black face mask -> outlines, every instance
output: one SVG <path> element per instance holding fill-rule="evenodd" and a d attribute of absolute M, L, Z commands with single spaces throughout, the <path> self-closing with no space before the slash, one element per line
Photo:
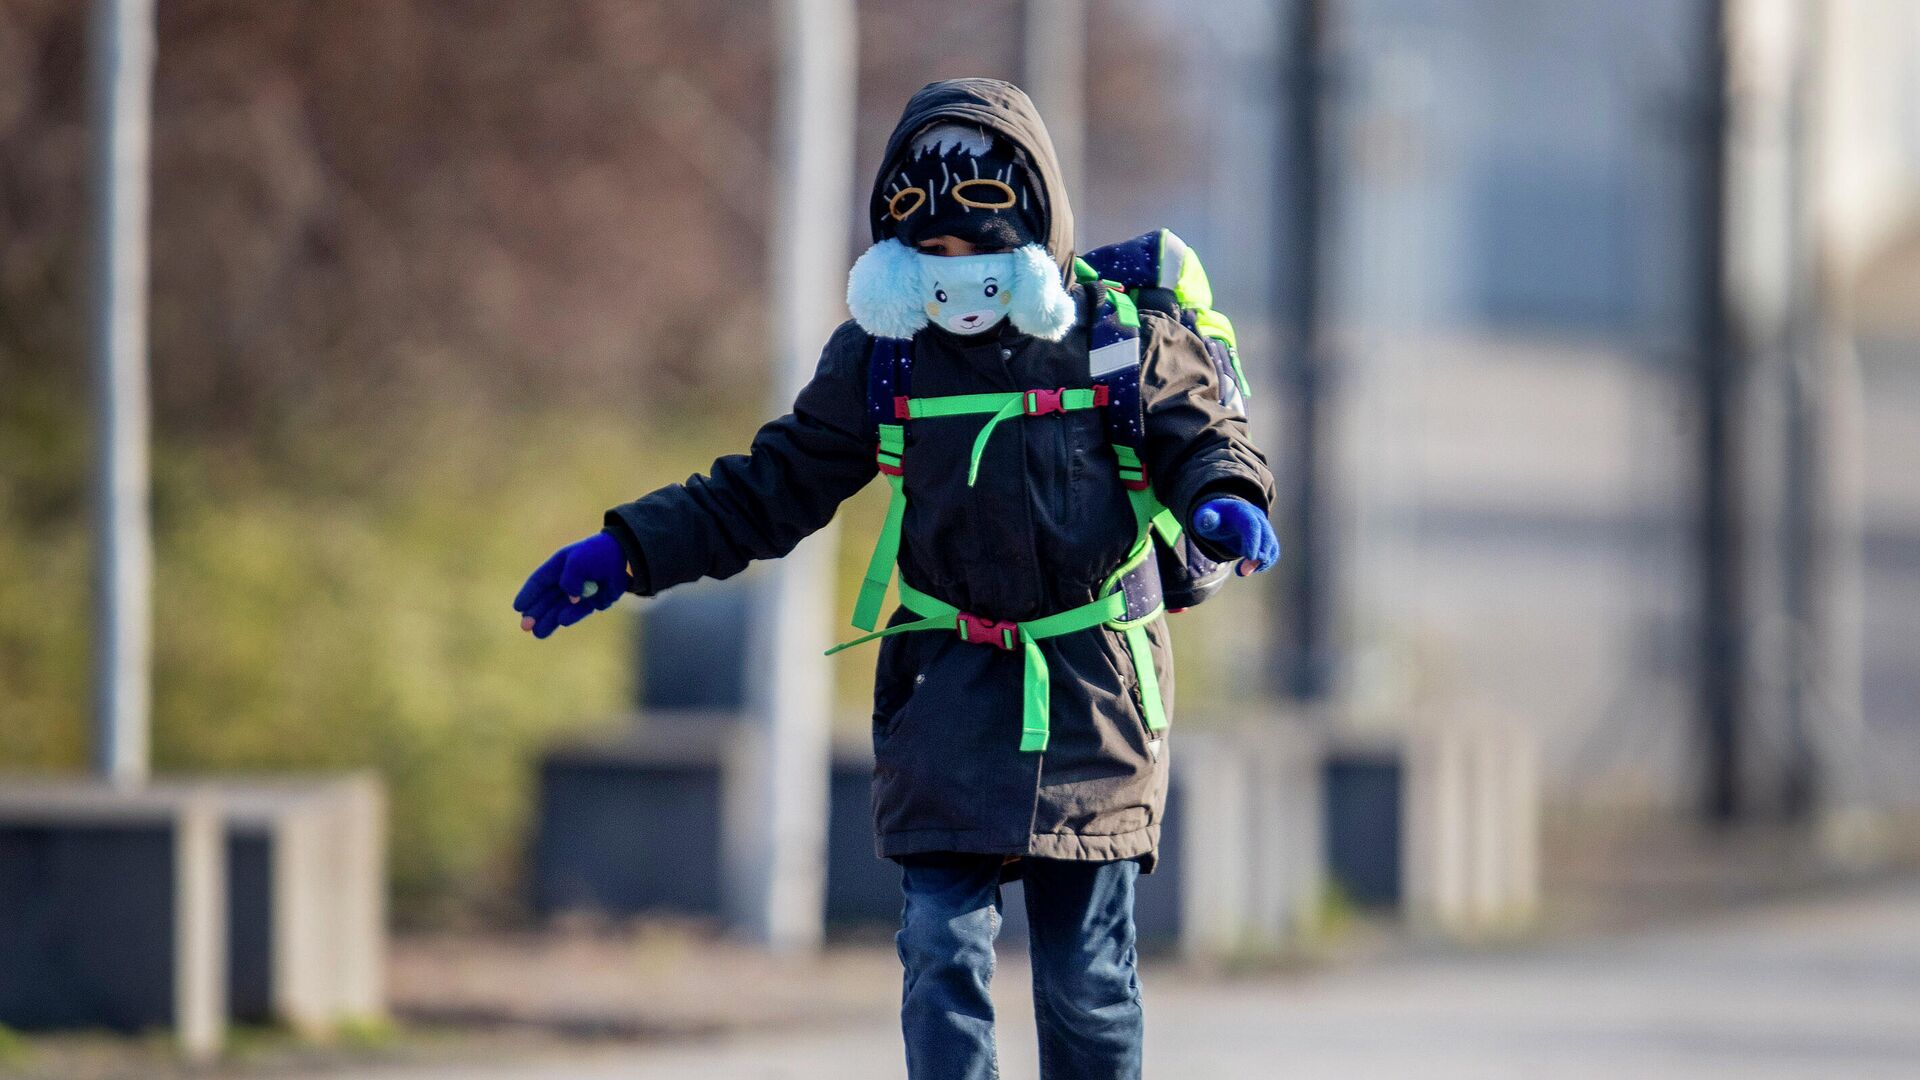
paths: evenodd
<path fill-rule="evenodd" d="M 1010 249 L 1036 240 L 1038 208 L 1030 189 L 1030 173 L 1016 149 L 976 128 L 943 122 L 917 137 L 900 165 L 883 185 L 889 201 L 885 212 L 895 237 L 910 246 L 929 238 L 948 234 L 985 249 Z"/>

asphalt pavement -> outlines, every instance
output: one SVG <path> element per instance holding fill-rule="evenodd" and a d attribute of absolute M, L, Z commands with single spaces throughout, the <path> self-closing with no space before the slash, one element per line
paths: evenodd
<path fill-rule="evenodd" d="M 1690 919 L 1683 924 L 1583 939 L 1485 950 L 1438 950 L 1334 968 L 1221 980 L 1150 967 L 1142 974 L 1148 1019 L 1146 1075 L 1161 1078 L 1527 1078 L 1904 1078 L 1920 1078 L 1920 882 L 1907 882 Z M 905 1076 L 895 1016 L 883 1015 L 866 1022 L 602 1051 L 540 1062 L 358 1073 L 370 1080 L 878 1080 Z M 1024 964 L 1005 956 L 996 985 L 1003 1078 L 1029 1080 L 1038 1076 Z"/>

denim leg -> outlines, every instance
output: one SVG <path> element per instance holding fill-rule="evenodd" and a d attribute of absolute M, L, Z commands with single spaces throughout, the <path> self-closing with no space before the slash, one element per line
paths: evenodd
<path fill-rule="evenodd" d="M 989 990 L 995 962 L 994 941 L 1001 927 L 999 875 L 1001 856 L 943 854 L 902 858 L 905 903 L 896 945 L 903 967 L 902 1024 L 910 1080 L 994 1080 L 998 1077 L 993 1010 Z"/>
<path fill-rule="evenodd" d="M 1137 861 L 1097 862 L 1028 859 L 1024 878 L 1042 1080 L 1138 1080 L 1141 1073 L 1143 1018 L 1136 968 L 1137 957 L 1133 916 L 1134 889 L 1139 870 Z"/>

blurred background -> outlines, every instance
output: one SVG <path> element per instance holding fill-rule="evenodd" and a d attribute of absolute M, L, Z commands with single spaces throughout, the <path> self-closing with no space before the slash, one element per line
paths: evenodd
<path fill-rule="evenodd" d="M 772 130 L 794 18 L 847 18 L 842 5 L 574 0 L 512 5 L 416 0 L 158 0 L 152 97 L 150 338 L 153 588 L 151 761 L 157 774 L 374 769 L 384 785 L 400 1018 L 459 1025 L 457 1010 L 434 1011 L 462 933 L 540 935 L 553 927 L 529 891 L 541 758 L 557 745 L 617 737 L 646 693 L 640 645 L 649 604 L 632 600 L 541 643 L 519 633 L 509 600 L 551 549 L 598 529 L 601 512 L 744 448 L 794 361 L 774 314 L 784 294 L 836 295 L 860 249 L 870 173 L 906 97 L 934 78 L 992 74 L 1031 89 L 1067 154 L 1083 250 L 1168 225 L 1206 259 L 1219 307 L 1238 325 L 1256 432 L 1282 481 L 1283 567 L 1179 619 L 1181 726 L 1196 734 L 1251 714 L 1352 746 L 1424 731 L 1493 731 L 1530 774 L 1546 919 L 1686 895 L 1712 905 L 1915 864 L 1920 740 L 1920 4 L 1907 0 L 1126 0 L 859 4 L 851 16 L 852 143 L 823 284 L 783 278 L 784 151 Z M 89 363 L 90 5 L 71 0 L 0 1 L 0 771 L 79 775 L 90 765 L 93 394 Z M 847 505 L 814 584 L 837 620 L 850 602 L 885 500 L 872 488 Z M 843 744 L 864 740 L 872 652 L 832 659 L 832 730 Z M 649 922 L 636 939 L 677 956 L 733 957 L 734 939 Z M 869 940 L 854 963 L 891 993 L 890 954 Z M 606 1021 L 588 1033 L 626 1038 L 650 1031 Z"/>

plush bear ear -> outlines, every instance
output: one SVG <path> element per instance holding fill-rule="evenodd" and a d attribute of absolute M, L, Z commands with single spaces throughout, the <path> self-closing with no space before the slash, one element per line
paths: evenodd
<path fill-rule="evenodd" d="M 927 297 L 919 258 L 915 252 L 897 239 L 890 238 L 875 244 L 859 257 L 850 271 L 847 290 L 847 305 L 855 321 L 871 335 L 890 338 L 909 338 L 929 323 L 925 308 Z"/>
<path fill-rule="evenodd" d="M 1008 317 L 1019 331 L 1050 341 L 1059 341 L 1074 324 L 1076 313 L 1072 298 L 1063 286 L 1059 267 L 1045 247 L 1035 243 L 1022 246 L 1012 253 L 1014 260 Z"/>

